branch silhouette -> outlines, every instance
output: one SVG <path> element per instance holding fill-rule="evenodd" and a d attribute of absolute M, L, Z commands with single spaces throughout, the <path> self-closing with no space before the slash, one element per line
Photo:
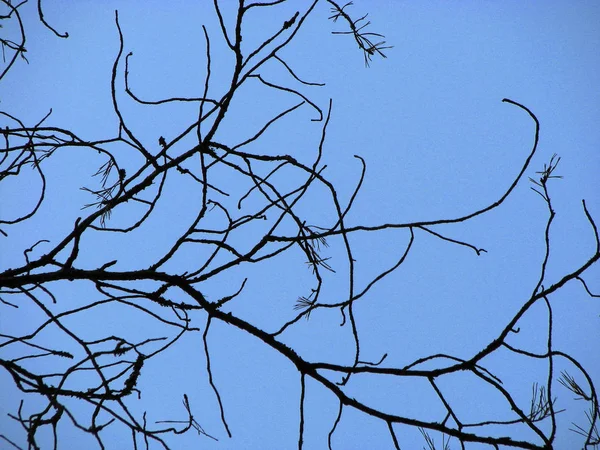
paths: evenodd
<path fill-rule="evenodd" d="M 557 381 L 589 406 L 588 424 L 573 424 L 587 449 L 600 446 L 598 397 L 594 380 L 578 360 L 557 348 L 553 338 L 552 296 L 568 284 L 583 285 L 582 295 L 598 298 L 593 281 L 583 279 L 600 259 L 600 242 L 594 216 L 583 201 L 582 210 L 596 243 L 588 258 L 555 279 L 546 270 L 552 259 L 554 207 L 551 184 L 556 182 L 560 158 L 554 155 L 531 182 L 545 207 L 544 254 L 531 292 L 494 337 L 469 357 L 440 353 L 426 354 L 401 367 L 389 362 L 388 349 L 366 350 L 356 307 L 365 304 L 375 286 L 400 272 L 425 236 L 478 257 L 487 251 L 464 239 L 453 237 L 445 226 L 466 223 L 498 209 L 524 181 L 539 146 L 540 122 L 533 111 L 517 100 L 503 99 L 508 108 L 517 108 L 531 127 L 532 147 L 521 149 L 522 160 L 512 179 L 503 181 L 503 194 L 466 214 L 423 221 L 363 224 L 350 217 L 369 170 L 364 156 L 355 155 L 357 172 L 349 199 L 329 177 L 324 160 L 330 122 L 335 115 L 332 100 L 323 106 L 312 93 L 324 84 L 305 81 L 284 55 L 310 16 L 320 14 L 319 2 L 331 6 L 331 20 L 346 23 L 351 30 L 333 33 L 353 36 L 368 66 L 389 47 L 381 34 L 366 31 L 366 15 L 353 19 L 346 5 L 315 0 L 273 25 L 259 43 L 251 40 L 250 16 L 273 10 L 284 1 L 240 3 L 232 16 L 224 2 L 214 1 L 217 29 L 203 28 L 205 73 L 197 96 L 173 95 L 149 100 L 136 90 L 133 52 L 126 53 L 126 29 L 114 15 L 118 45 L 108 81 L 116 129 L 114 135 L 91 140 L 74 130 L 48 125 L 52 110 L 36 124 L 26 123 L 10 113 L 1 110 L 3 146 L 0 157 L 0 183 L 35 176 L 39 183 L 26 186 L 36 200 L 12 211 L 4 207 L 0 219 L 0 239 L 11 242 L 14 226 L 36 220 L 49 200 L 47 179 L 53 177 L 51 161 L 66 153 L 70 159 L 94 157 L 99 167 L 79 193 L 87 196 L 78 217 L 56 235 L 29 239 L 20 259 L 11 259 L 0 274 L 0 310 L 33 317 L 15 332 L 0 334 L 0 366 L 23 396 L 19 408 L 8 416 L 25 430 L 25 444 L 3 431 L 0 438 L 15 448 L 42 448 L 41 436 L 50 431 L 57 443 L 65 423 L 94 438 L 99 448 L 105 448 L 106 430 L 126 428 L 132 437 L 131 449 L 143 441 L 173 449 L 174 436 L 194 430 L 204 439 L 221 441 L 237 433 L 228 413 L 227 385 L 214 371 L 213 359 L 220 349 L 212 336 L 218 326 L 232 328 L 276 352 L 298 372 L 298 448 L 303 448 L 310 425 L 307 399 L 317 384 L 337 401 L 338 412 L 329 429 L 328 444 L 332 449 L 344 411 L 354 410 L 381 422 L 389 433 L 390 446 L 400 449 L 399 425 L 417 429 L 430 449 L 436 448 L 433 433 L 442 433 L 442 448 L 478 442 L 494 448 L 553 449 L 562 406 L 557 407 Z M 206 375 L 223 429 L 205 430 L 200 418 L 204 406 L 184 395 L 179 416 L 150 421 L 136 406 L 155 365 L 171 348 L 193 334 L 201 335 Z M 391 413 L 351 394 L 351 381 L 364 376 L 424 381 L 444 411 L 426 418 L 413 417 L 401 408 Z M 271 264 L 278 264 L 283 254 L 301 260 L 300 269 L 310 280 L 294 305 L 285 305 L 285 314 L 254 321 L 247 313 L 250 285 L 277 282 Z M 323 312 L 338 310 L 353 352 L 345 363 L 309 359 L 283 335 Z M 503 399 L 505 411 L 497 417 L 472 419 L 462 414 L 443 382 L 461 376 L 467 386 L 475 380 Z M 545 364 L 545 382 L 531 386 L 531 397 L 526 399 L 502 383 L 502 376 L 487 366 L 488 359 L 501 352 Z M 393 263 L 358 284 L 356 240 L 390 231 L 404 234 Z M 178 134 L 168 135 L 159 130 L 150 138 L 138 131 L 125 99 L 151 111 L 169 104 L 196 108 Z M 227 133 L 227 120 L 239 105 L 245 89 L 261 89 L 273 97 L 277 110 L 242 137 Z M 263 144 L 274 130 L 305 118 L 319 127 L 315 148 L 299 152 Z M 547 329 L 535 331 L 545 340 L 545 352 L 537 353 L 510 343 L 509 336 L 519 332 L 523 317 L 541 305 L 547 315 Z M 0 81 L 25 54 L 26 32 L 20 17 L 23 6 L 4 1 L 5 19 L 16 22 L 17 37 L 0 41 L 8 56 Z M 105 255 L 90 243 L 110 237 L 129 243 L 144 229 L 151 249 L 132 258 L 128 248 Z M 117 316 L 130 314 L 144 324 L 144 336 L 110 325 L 106 310 Z M 215 47 L 233 61 L 226 82 L 219 85 L 213 77 Z M 346 284 L 332 301 L 323 292 L 329 275 L 343 276 Z M 186 205 L 181 216 L 157 220 L 166 204 L 182 201 Z M 39 20 L 57 36 L 66 38 L 46 21 L 38 0 Z M 319 222 L 306 213 L 307 207 L 327 212 Z M 284 77 L 270 77 L 273 66 L 283 70 Z M 528 440 L 516 431 L 521 426 L 531 432 Z M 492 425 L 503 433 L 490 433 Z"/>

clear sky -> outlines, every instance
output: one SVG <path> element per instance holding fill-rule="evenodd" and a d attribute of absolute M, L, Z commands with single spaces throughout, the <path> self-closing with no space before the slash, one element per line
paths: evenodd
<path fill-rule="evenodd" d="M 539 149 L 520 184 L 500 207 L 469 222 L 433 228 L 438 233 L 488 250 L 482 255 L 419 231 L 407 262 L 356 303 L 355 312 L 361 339 L 361 360 L 377 361 L 387 352 L 385 366 L 400 367 L 437 352 L 468 358 L 494 338 L 529 297 L 538 280 L 543 256 L 547 208 L 528 180 L 557 154 L 561 157 L 557 172 L 564 177 L 549 184 L 556 216 L 551 231 L 551 253 L 544 285 L 550 285 L 593 255 L 594 238 L 580 200 L 600 224 L 600 3 L 594 1 L 494 2 L 357 1 L 347 10 L 354 18 L 369 13 L 370 31 L 381 33 L 392 48 L 366 68 L 352 37 L 329 33 L 346 30 L 345 24 L 328 21 L 329 5 L 319 3 L 294 41 L 280 54 L 303 78 L 326 86 L 294 86 L 326 112 L 330 97 L 333 105 L 322 161 L 343 202 L 349 201 L 362 169 L 354 154 L 365 158 L 366 178 L 347 221 L 353 226 L 457 218 L 498 200 L 517 175 L 533 144 L 534 123 L 524 111 L 501 101 L 507 97 L 530 108 L 540 120 Z M 143 99 L 202 96 L 206 62 L 203 23 L 211 37 L 213 97 L 228 86 L 232 60 L 220 32 L 211 1 L 45 1 L 45 18 L 58 32 L 69 32 L 69 39 L 59 39 L 38 23 L 36 6 L 32 0 L 21 8 L 27 36 L 27 60 L 19 62 L 0 83 L 0 108 L 32 126 L 53 109 L 46 124 L 69 128 L 87 140 L 116 136 L 118 124 L 110 98 L 111 69 L 119 46 L 114 10 L 118 9 L 126 53 L 130 52 L 130 86 Z M 209 338 L 213 371 L 233 437 L 227 438 L 206 374 L 201 332 L 191 333 L 144 367 L 139 387 L 144 393 L 135 411 L 148 410 L 148 421 L 185 419 L 181 398 L 188 394 L 197 420 L 219 442 L 191 433 L 170 440 L 177 449 L 284 449 L 297 447 L 300 378 L 292 365 L 261 342 L 220 323 L 212 323 Z M 35 219 L 6 229 L 10 237 L 0 237 L 0 270 L 22 264 L 24 250 L 41 238 L 55 243 L 71 229 L 83 206 L 94 198 L 78 188 L 99 183 L 92 175 L 104 161 L 99 155 L 72 148 L 47 160 L 48 196 Z M 296 315 L 295 299 L 310 292 L 312 279 L 299 251 L 258 267 L 242 266 L 206 284 L 209 300 L 235 292 L 245 276 L 249 279 L 243 295 L 234 301 L 230 311 L 271 332 Z M 174 176 L 148 227 L 128 235 L 96 233 L 84 240 L 80 266 L 91 268 L 117 258 L 116 270 L 127 270 L 157 259 L 196 213 L 189 205 L 200 200 L 198 188 Z M 577 357 L 600 383 L 600 301 L 586 295 L 581 284 L 572 281 L 552 297 L 555 347 Z M 347 386 L 348 394 L 391 413 L 443 420 L 443 408 L 426 382 L 356 375 Z M 316 312 L 280 336 L 307 360 L 351 364 L 354 344 L 349 326 L 341 327 L 339 309 Z M 231 146 L 249 137 L 278 112 L 297 104 L 298 98 L 267 90 L 250 81 L 235 101 L 215 139 Z M 158 151 L 158 136 L 171 139 L 196 119 L 197 107 L 191 104 L 150 108 L 134 104 L 123 92 L 123 64 L 121 60 L 118 85 L 125 119 L 145 145 Z M 269 154 L 290 154 L 305 162 L 314 159 L 322 127 L 316 110 L 305 104 L 246 150 Z M 357 290 L 399 258 L 408 243 L 408 230 L 354 234 Z M 386 424 L 347 408 L 332 440 L 337 449 L 393 448 Z M 337 400 L 314 380 L 306 380 L 305 448 L 323 449 L 337 413 Z M 82 316 L 73 325 L 93 339 L 125 332 L 135 336 L 163 331 L 130 311 L 107 308 Z M 440 382 L 465 418 L 486 420 L 506 406 L 473 380 L 461 375 Z M 527 406 L 533 382 L 544 382 L 544 366 L 501 351 L 487 362 Z M 308 3 L 291 1 L 273 12 L 252 12 L 243 38 L 249 49 Z M 556 407 L 570 409 L 559 416 L 558 449 L 581 448 L 582 438 L 569 430 L 571 421 L 584 424 L 586 406 L 558 385 Z M 347 273 L 341 241 L 333 239 L 324 251 L 336 273 L 325 275 L 322 302 L 333 303 L 347 296 Z M 32 173 L 0 185 L 2 219 L 28 207 L 39 185 Z M 545 308 L 535 306 L 519 323 L 521 332 L 509 341 L 526 350 L 544 352 L 547 321 Z M 40 325 L 40 314 L 26 305 L 18 310 L 0 305 L 0 333 L 23 334 Z M 17 410 L 20 399 L 5 372 L 0 374 L 0 433 L 19 441 L 23 436 L 6 414 Z M 325 224 L 333 218 L 318 189 L 297 207 L 308 223 Z M 56 288 L 69 307 L 99 299 L 99 293 L 73 284 Z M 65 425 L 60 431 L 65 448 L 93 448 L 89 437 Z M 419 431 L 398 426 L 396 432 L 402 450 L 425 446 Z M 184 251 L 168 269 L 182 272 L 205 253 L 196 247 Z M 131 435 L 116 426 L 105 436 L 107 448 L 123 449 Z M 294 83 L 279 66 L 270 63 L 259 71 L 268 81 Z M 139 162 L 127 148 L 113 148 L 130 174 Z M 139 212 L 134 204 L 128 212 L 116 211 L 108 225 L 129 223 Z M 234 193 L 245 191 L 238 179 L 224 170 L 219 182 Z M 600 272 L 597 265 L 584 274 L 590 288 L 600 292 Z M 223 2 L 226 24 L 232 24 L 232 2 Z M 235 238 L 240 246 L 250 245 L 252 234 Z M 199 312 L 195 325 L 203 331 L 207 317 Z M 0 357 L 14 357 L 14 349 L 0 349 Z M 47 342 L 62 338 L 58 332 L 48 332 Z M 51 446 L 50 432 L 40 444 Z M 7 22 L 1 33 L 15 31 Z M 1 127 L 14 124 L 0 118 Z"/>

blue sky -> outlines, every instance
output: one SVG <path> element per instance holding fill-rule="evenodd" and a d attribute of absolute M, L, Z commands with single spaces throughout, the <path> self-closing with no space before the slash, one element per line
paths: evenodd
<path fill-rule="evenodd" d="M 434 231 L 488 250 L 482 255 L 419 232 L 407 262 L 354 306 L 364 360 L 376 361 L 387 352 L 386 365 L 397 368 L 436 352 L 468 357 L 492 341 L 531 294 L 539 276 L 548 210 L 528 181 L 555 153 L 562 157 L 557 172 L 565 178 L 549 184 L 556 216 L 550 233 L 552 245 L 545 286 L 581 265 L 594 251 L 594 236 L 580 204 L 584 198 L 592 216 L 599 221 L 600 119 L 600 5 L 596 2 L 466 2 L 452 6 L 445 2 L 358 2 L 348 10 L 355 18 L 368 12 L 372 31 L 382 33 L 393 47 L 367 69 L 352 37 L 329 34 L 346 29 L 343 23 L 331 24 L 328 5 L 319 3 L 294 41 L 280 54 L 303 78 L 326 86 L 298 88 L 325 112 L 331 97 L 333 106 L 322 161 L 343 202 L 348 202 L 360 174 L 359 154 L 367 163 L 366 178 L 347 221 L 353 226 L 454 218 L 479 209 L 499 199 L 518 173 L 533 144 L 534 123 L 524 111 L 500 100 L 507 97 L 532 109 L 541 123 L 539 149 L 522 181 L 502 206 L 469 222 L 436 227 Z M 110 100 L 110 75 L 119 44 L 113 13 L 117 8 L 127 54 L 130 50 L 130 85 L 138 96 L 151 100 L 175 96 L 201 96 L 205 73 L 205 46 L 201 24 L 205 24 L 211 39 L 213 96 L 227 88 L 232 61 L 221 36 L 211 2 L 180 2 L 45 2 L 45 19 L 70 38 L 61 41 L 37 22 L 35 4 L 23 5 L 28 65 L 20 61 L 0 83 L 0 108 L 32 126 L 53 108 L 48 124 L 70 129 L 88 140 L 115 136 L 118 124 Z M 190 433 L 171 441 L 176 449 L 296 448 L 298 423 L 299 375 L 289 362 L 246 334 L 214 322 L 209 335 L 213 375 L 220 390 L 233 437 L 227 439 L 206 374 L 201 333 L 191 333 L 145 366 L 139 386 L 145 393 L 133 410 L 147 410 L 149 421 L 184 418 L 181 397 L 188 394 L 198 421 L 218 442 Z M 23 250 L 41 238 L 57 243 L 92 199 L 78 188 L 99 182 L 92 176 L 104 160 L 93 152 L 68 149 L 47 160 L 48 188 L 46 200 L 35 219 L 7 229 L 10 238 L 0 240 L 1 269 L 21 265 Z M 230 311 L 270 332 L 294 316 L 295 299 L 309 292 L 313 280 L 299 252 L 293 252 L 260 266 L 242 266 L 205 283 L 209 299 L 235 292 L 244 276 L 250 280 Z M 129 235 L 94 233 L 84 240 L 80 266 L 92 268 L 118 258 L 117 270 L 127 270 L 157 258 L 196 215 L 191 205 L 201 200 L 197 186 L 174 176 L 148 226 Z M 600 380 L 600 359 L 596 348 L 600 338 L 600 303 L 586 295 L 581 285 L 572 281 L 552 297 L 555 346 L 579 359 L 595 380 Z M 350 395 L 397 414 L 443 419 L 443 410 L 426 382 L 357 376 L 346 386 Z M 280 336 L 308 360 L 351 364 L 354 353 L 349 326 L 340 327 L 340 310 L 318 311 Z M 272 115 L 297 103 L 297 98 L 269 91 L 250 80 L 236 98 L 215 139 L 233 145 L 256 132 Z M 122 90 L 123 60 L 117 83 L 125 120 L 148 147 L 158 151 L 157 137 L 173 138 L 195 119 L 197 108 L 192 104 L 148 108 L 132 103 Z M 289 153 L 305 162 L 314 158 L 322 127 L 315 110 L 305 104 L 246 150 L 269 154 Z M 350 238 L 355 249 L 357 290 L 401 256 L 409 239 L 406 229 L 355 234 Z M 393 448 L 386 425 L 347 408 L 333 438 L 334 449 Z M 136 336 L 164 330 L 125 309 L 105 308 L 80 317 L 72 326 L 94 338 L 123 332 Z M 326 448 L 327 436 L 337 413 L 337 402 L 322 386 L 308 378 L 306 386 L 306 448 Z M 466 418 L 487 418 L 506 406 L 466 375 L 440 381 Z M 543 382 L 544 367 L 501 351 L 487 362 L 527 405 L 533 382 Z M 26 208 L 40 185 L 32 173 L 0 186 L 2 219 Z M 342 243 L 332 238 L 325 252 L 337 273 L 324 275 L 323 302 L 334 302 L 348 294 Z M 527 313 L 511 343 L 531 351 L 544 351 L 546 314 L 540 304 Z M 560 416 L 556 448 L 580 448 L 581 437 L 568 430 L 571 420 L 583 424 L 585 407 L 557 386 L 558 406 L 571 409 Z M 249 15 L 245 45 L 259 42 L 305 3 L 290 2 L 280 10 Z M 17 311 L 3 306 L 0 323 L 3 334 L 21 334 L 39 325 L 40 313 L 25 305 Z M 313 224 L 325 223 L 333 219 L 323 191 L 316 190 L 297 209 Z M 15 390 L 0 392 L 0 433 L 19 439 L 19 430 L 5 415 L 19 407 Z M 68 307 L 99 299 L 96 290 L 65 282 L 56 288 Z M 204 256 L 205 250 L 186 247 L 168 269 L 182 272 Z M 401 449 L 421 448 L 424 443 L 418 431 L 399 426 L 396 430 Z M 88 447 L 90 438 L 67 426 L 60 430 L 65 446 Z M 233 193 L 245 191 L 243 182 L 224 169 L 214 177 Z M 266 79 L 281 83 L 293 83 L 279 65 L 269 64 L 260 70 Z M 113 147 L 129 174 L 140 161 L 128 148 Z M 130 434 L 116 427 L 105 439 L 108 448 L 122 448 Z M 108 225 L 127 224 L 140 213 L 135 208 L 116 212 Z M 591 288 L 600 291 L 597 265 L 584 276 Z M 243 247 L 251 244 L 258 227 L 233 241 Z M 47 342 L 60 342 L 60 333 L 48 331 Z M 203 331 L 206 317 L 198 312 L 195 324 Z M 224 13 L 230 24 L 232 3 L 225 2 Z M 297 178 L 280 177 L 278 183 L 295 183 Z M 12 381 L 3 372 L 0 383 L 7 386 Z M 50 432 L 39 442 L 50 446 Z"/>

